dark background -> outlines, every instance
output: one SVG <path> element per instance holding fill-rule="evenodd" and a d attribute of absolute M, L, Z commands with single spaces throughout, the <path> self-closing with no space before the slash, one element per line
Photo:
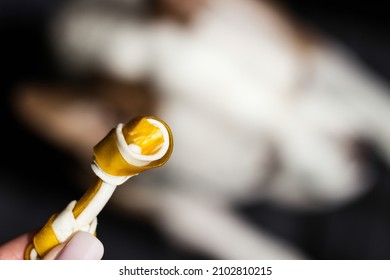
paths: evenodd
<path fill-rule="evenodd" d="M 24 233 L 40 227 L 52 213 L 60 210 L 72 200 L 80 197 L 82 186 L 77 186 L 69 175 L 74 159 L 68 154 L 43 140 L 17 119 L 12 108 L 12 95 L 21 83 L 27 81 L 51 83 L 62 82 L 68 78 L 59 69 L 47 37 L 47 24 L 57 8 L 64 1 L 54 0 L 1 0 L 0 5 L 0 60 L 2 72 L 0 82 L 1 145 L 0 188 L 0 243 L 4 242 Z M 267 204 L 242 206 L 237 209 L 244 217 L 287 239 L 304 250 L 312 259 L 390 259 L 390 180 L 389 171 L 382 159 L 368 148 L 368 155 L 379 176 L 371 191 L 363 197 L 336 210 L 324 212 L 308 213 L 283 209 Z M 379 1 L 346 1 L 344 6 L 341 1 L 333 2 L 322 0 L 318 1 L 280 1 L 305 23 L 342 43 L 353 51 L 365 65 L 386 80 L 390 82 L 390 54 L 389 19 L 384 8 Z M 188 253 L 172 245 L 151 225 L 121 215 L 109 209 L 105 209 L 99 216 L 98 235 L 105 245 L 105 259 L 199 259 L 208 257 Z"/>

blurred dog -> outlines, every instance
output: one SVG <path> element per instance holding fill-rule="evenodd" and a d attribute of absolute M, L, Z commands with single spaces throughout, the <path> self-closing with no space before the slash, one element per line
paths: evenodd
<path fill-rule="evenodd" d="M 55 45 L 66 66 L 78 73 L 98 72 L 133 85 L 149 85 L 118 90 L 109 89 L 99 95 L 77 96 L 63 100 L 51 95 L 28 92 L 18 100 L 18 107 L 28 121 L 44 134 L 89 162 L 91 149 L 120 119 L 124 123 L 132 115 L 152 110 L 170 125 L 175 137 L 175 149 L 172 159 L 163 169 L 138 179 L 132 188 L 119 188 L 112 201 L 129 212 L 135 210 L 150 214 L 158 226 L 178 243 L 216 258 L 231 259 L 288 259 L 305 258 L 302 252 L 263 230 L 254 227 L 236 216 L 231 206 L 237 203 L 268 200 L 281 205 L 312 210 L 341 205 L 363 194 L 370 185 L 370 172 L 359 152 L 358 141 L 369 141 L 390 160 L 390 132 L 386 125 L 390 119 L 390 100 L 387 87 L 356 61 L 350 53 L 330 40 L 309 31 L 281 10 L 264 1 L 242 0 L 163 0 L 155 2 L 122 0 L 110 1 L 86 0 L 67 4 L 54 23 Z"/>

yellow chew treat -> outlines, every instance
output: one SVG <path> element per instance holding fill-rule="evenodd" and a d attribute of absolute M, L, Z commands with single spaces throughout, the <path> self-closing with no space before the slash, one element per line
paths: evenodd
<path fill-rule="evenodd" d="M 30 244 L 26 250 L 25 259 L 40 259 L 44 257 L 46 253 L 59 244 L 66 241 L 74 232 L 81 231 L 86 231 L 91 233 L 95 233 L 97 222 L 96 217 L 110 198 L 117 185 L 124 183 L 127 179 L 144 171 L 161 166 L 167 162 L 173 150 L 173 138 L 170 129 L 163 121 L 151 116 L 140 116 L 132 120 L 124 125 L 120 124 L 109 132 L 107 136 L 98 143 L 94 148 L 94 154 L 92 168 L 97 176 L 96 180 L 79 200 L 71 202 L 63 211 L 52 215 L 48 222 L 35 236 L 33 240 L 33 244 Z"/>

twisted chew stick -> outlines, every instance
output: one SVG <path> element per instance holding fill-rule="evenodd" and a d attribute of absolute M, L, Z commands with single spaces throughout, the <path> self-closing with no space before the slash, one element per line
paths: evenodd
<path fill-rule="evenodd" d="M 78 201 L 72 201 L 62 212 L 52 215 L 44 227 L 34 236 L 33 243 L 28 246 L 25 255 L 25 259 L 40 259 L 44 257 L 46 253 L 54 247 L 65 241 L 74 233 L 78 231 L 86 231 L 94 234 L 97 226 L 97 216 L 103 208 L 111 196 L 117 186 L 123 183 L 129 178 L 147 170 L 161 166 L 168 160 L 172 152 L 173 146 L 173 141 L 172 134 L 168 126 L 162 121 L 154 117 L 148 116 L 144 117 L 138 117 L 132 120 L 125 125 L 119 124 L 116 128 L 111 130 L 109 134 L 94 147 L 94 160 L 92 164 L 92 169 L 97 177 L 95 182 Z"/>

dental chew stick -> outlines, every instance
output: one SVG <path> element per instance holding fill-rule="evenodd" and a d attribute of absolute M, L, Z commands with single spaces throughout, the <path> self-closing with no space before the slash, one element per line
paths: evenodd
<path fill-rule="evenodd" d="M 53 214 L 43 228 L 33 237 L 33 243 L 28 246 L 25 253 L 25 259 L 42 259 L 48 251 L 65 241 L 77 231 L 84 231 L 95 234 L 97 223 L 97 216 L 110 198 L 117 186 L 123 183 L 129 178 L 147 170 L 161 166 L 166 163 L 172 153 L 173 145 L 173 137 L 170 129 L 163 121 L 151 116 L 141 116 L 135 118 L 126 124 L 120 124 L 109 132 L 107 136 L 98 143 L 94 148 L 93 162 L 91 166 L 96 176 L 95 182 L 78 201 L 73 201 L 60 213 Z"/>

